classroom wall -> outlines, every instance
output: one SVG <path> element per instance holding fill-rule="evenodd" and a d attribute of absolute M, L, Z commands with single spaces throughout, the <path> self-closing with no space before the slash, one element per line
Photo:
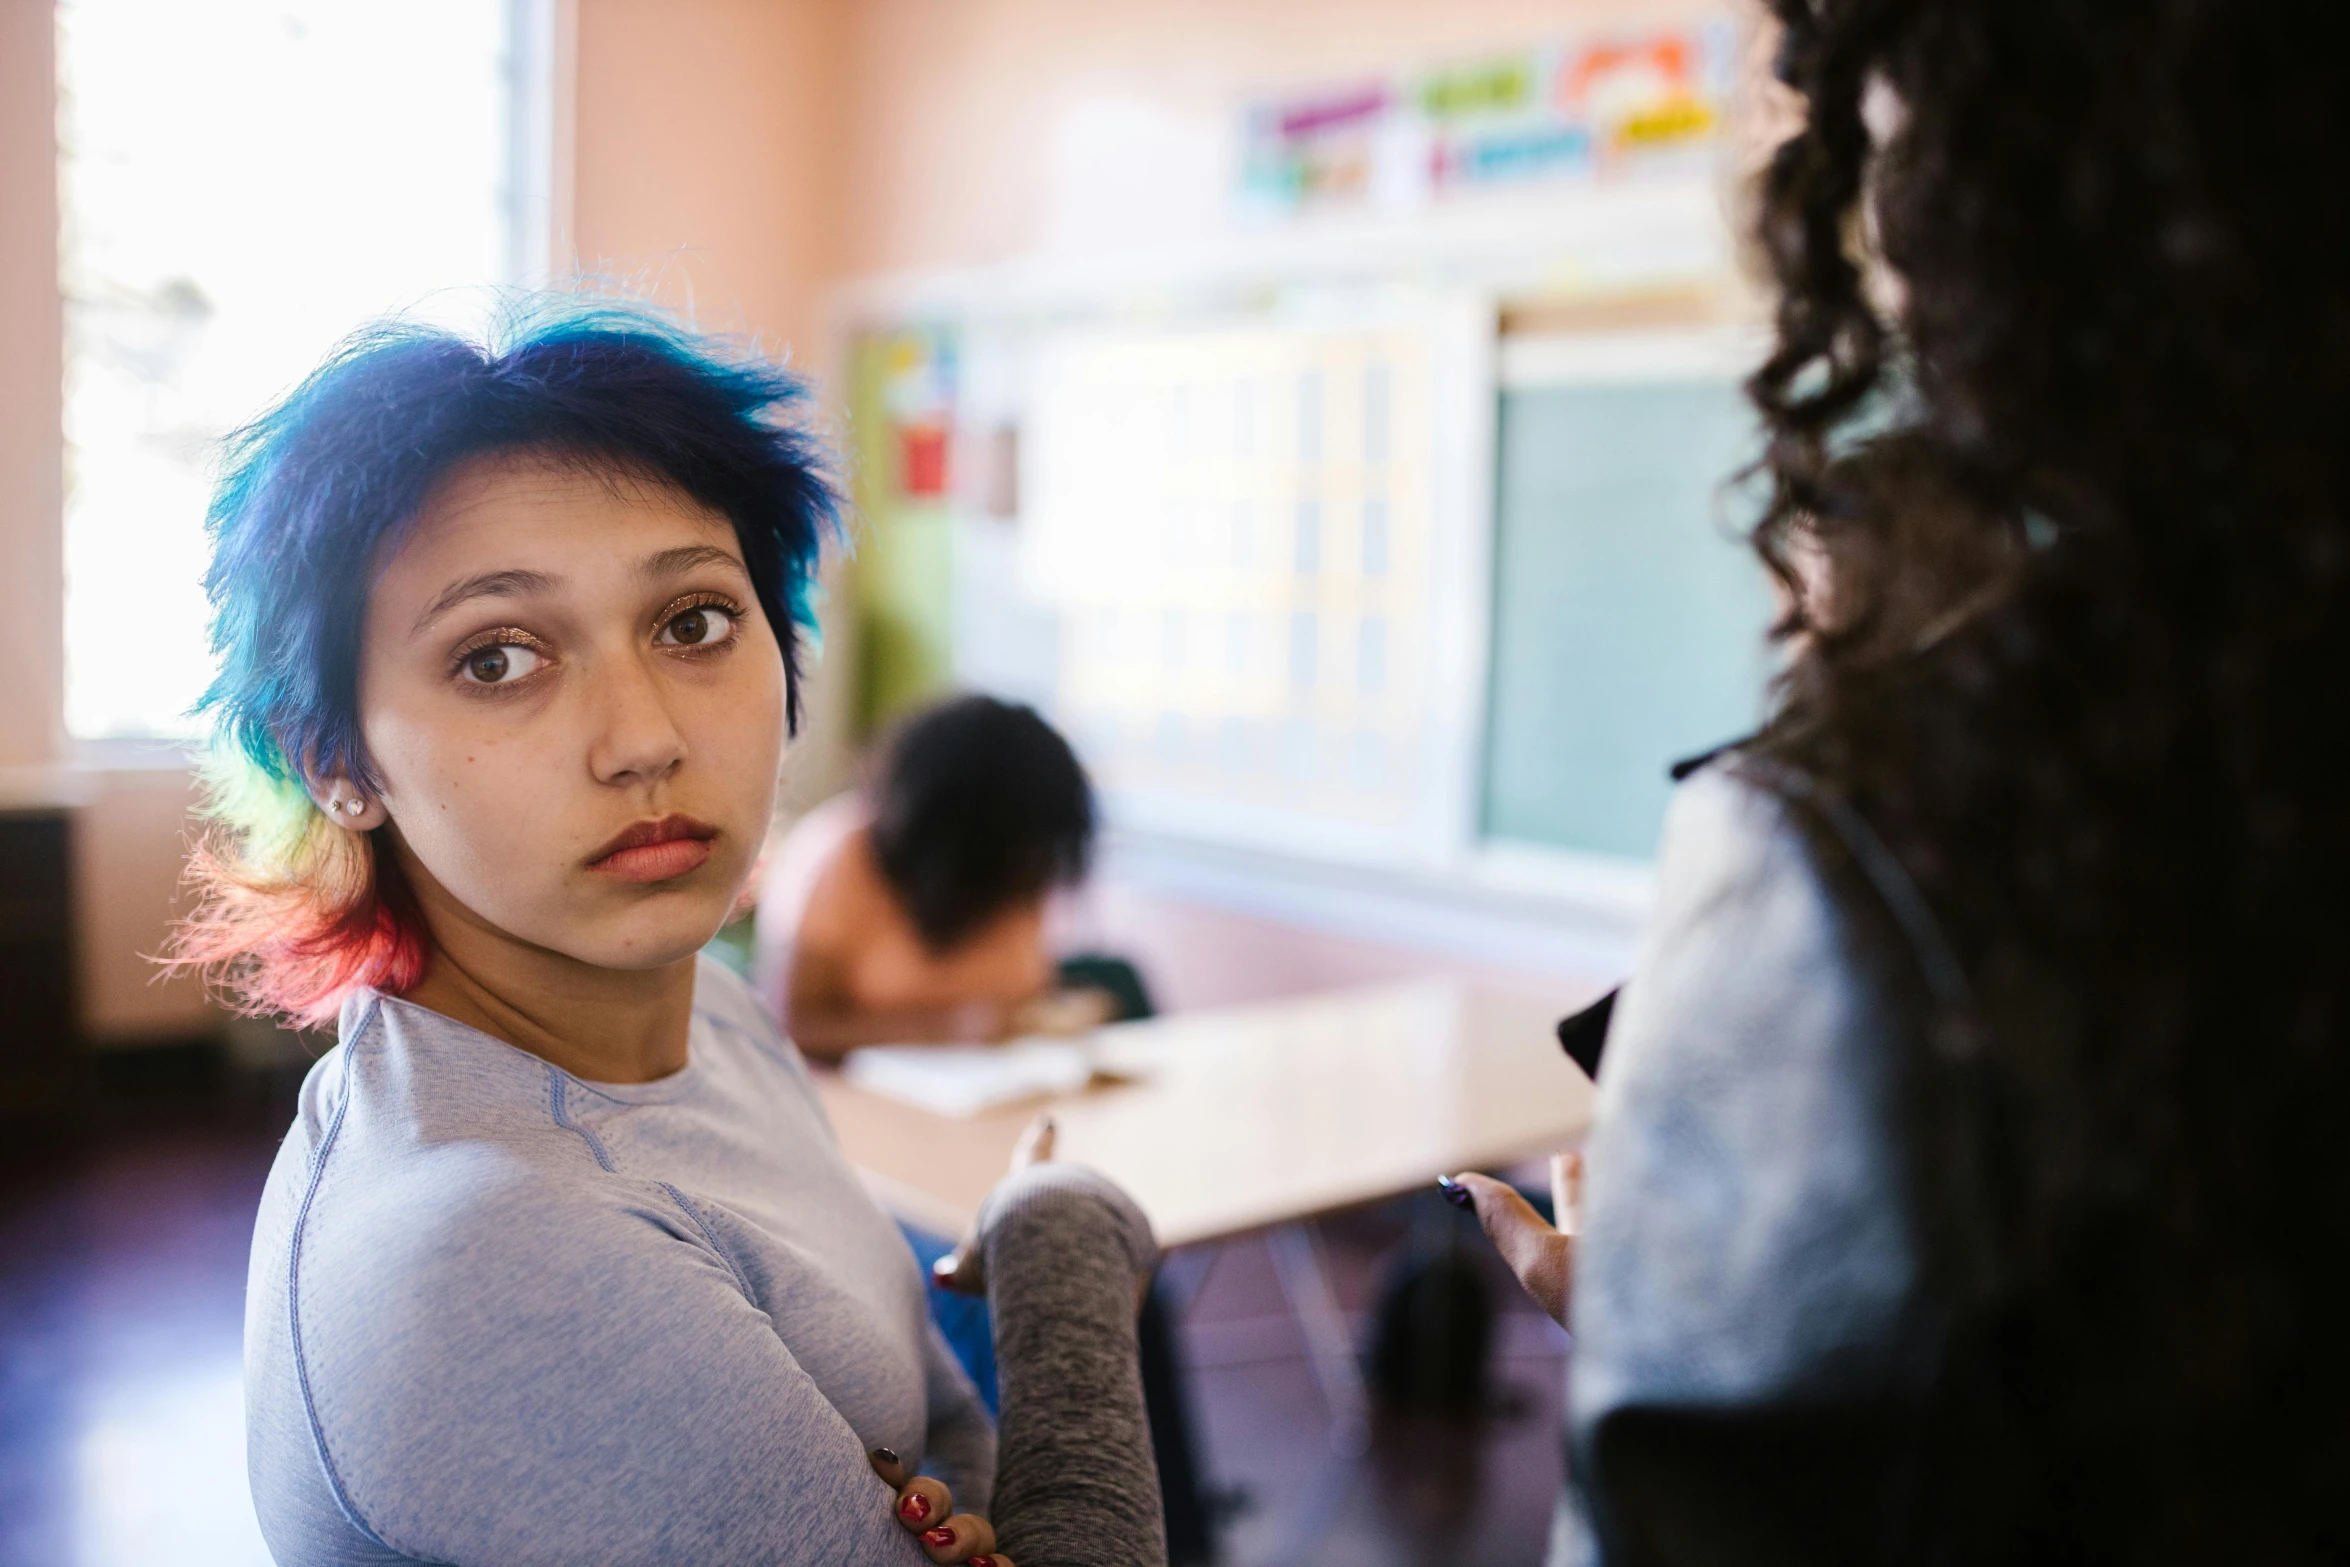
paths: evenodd
<path fill-rule="evenodd" d="M 855 275 L 981 264 L 1040 249 L 1121 249 L 1190 236 L 1221 218 L 1231 168 L 1221 155 L 1237 101 L 1264 87 L 1310 85 L 1630 23 L 1720 14 L 1738 0 L 1280 0 L 875 0 L 860 0 L 849 8 L 852 94 L 840 144 L 847 164 L 844 268 Z M 1123 149 L 1162 152 L 1184 173 L 1137 187 Z"/>
<path fill-rule="evenodd" d="M 62 759 L 62 314 L 57 271 L 57 172 L 54 20 L 49 0 L 0 0 L 0 669 L 0 770 L 46 769 Z M 37 782 L 19 773 L 24 789 Z"/>
<path fill-rule="evenodd" d="M 823 0 L 577 0 L 570 244 L 583 270 L 631 283 L 714 330 L 746 331 L 805 362 L 815 350 L 821 291 L 837 271 L 843 236 L 837 214 L 843 180 L 837 133 L 850 88 L 840 68 L 850 7 Z"/>

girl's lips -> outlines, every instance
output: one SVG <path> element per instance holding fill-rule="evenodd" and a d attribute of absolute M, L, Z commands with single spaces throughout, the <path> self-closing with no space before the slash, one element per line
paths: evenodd
<path fill-rule="evenodd" d="M 622 849 L 593 862 L 592 869 L 620 880 L 637 883 L 649 883 L 669 880 L 700 868 L 710 858 L 711 850 L 708 840 L 692 838 L 675 838 L 658 843 Z"/>
<path fill-rule="evenodd" d="M 605 844 L 601 852 L 589 861 L 589 869 L 624 881 L 640 883 L 662 882 L 696 870 L 710 858 L 710 841 L 717 836 L 717 829 L 681 812 L 635 822 Z"/>

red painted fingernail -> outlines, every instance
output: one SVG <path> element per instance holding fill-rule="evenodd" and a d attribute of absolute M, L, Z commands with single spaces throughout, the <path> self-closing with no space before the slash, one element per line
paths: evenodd
<path fill-rule="evenodd" d="M 933 1547 L 945 1546 L 953 1543 L 955 1536 L 954 1530 L 948 1526 L 942 1525 L 923 1533 L 919 1537 L 924 1544 Z"/>
<path fill-rule="evenodd" d="M 968 1560 L 964 1567 L 993 1567 L 994 1561 L 993 1556 L 975 1556 Z"/>
<path fill-rule="evenodd" d="M 925 1496 L 918 1492 L 906 1495 L 902 1500 L 899 1509 L 901 1517 L 911 1522 L 920 1522 L 925 1520 L 931 1515 L 931 1505 Z"/>

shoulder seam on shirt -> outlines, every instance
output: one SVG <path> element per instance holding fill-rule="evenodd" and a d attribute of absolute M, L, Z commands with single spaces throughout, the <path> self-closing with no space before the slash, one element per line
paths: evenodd
<path fill-rule="evenodd" d="M 313 1392 L 301 1331 L 300 1312 L 300 1273 L 303 1238 L 311 1208 L 322 1181 L 327 1160 L 337 1140 L 350 1104 L 353 1045 L 363 1036 L 377 1009 L 372 998 L 351 1041 L 344 1044 L 342 1096 L 311 1163 L 302 1199 L 292 1227 L 288 1265 L 288 1327 L 297 1380 L 313 1442 L 333 1496 L 349 1522 L 370 1542 L 386 1550 L 398 1550 L 367 1522 L 347 1488 L 330 1453 Z"/>
<path fill-rule="evenodd" d="M 755 1300 L 755 1296 L 747 1277 L 701 1213 L 679 1188 L 667 1181 L 657 1183 L 689 1218 L 727 1267 L 737 1286 L 747 1300 Z"/>
<path fill-rule="evenodd" d="M 713 958 L 703 960 L 725 976 L 718 985 L 734 984 L 742 993 L 740 1000 L 760 1026 L 748 1026 L 698 995 L 694 1007 L 694 1016 L 714 1027 L 743 1037 L 763 1055 L 790 1070 L 796 1053 L 784 1037 L 780 1026 L 769 1014 L 757 992 L 743 976 L 735 973 Z M 738 1005 L 728 1010 L 742 1010 Z"/>
<path fill-rule="evenodd" d="M 549 1080 L 550 1112 L 557 1125 L 573 1133 L 583 1141 L 602 1170 L 608 1173 L 617 1173 L 617 1167 L 600 1139 L 589 1129 L 571 1118 L 567 1106 L 568 1076 L 549 1063 L 546 1067 Z"/>
<path fill-rule="evenodd" d="M 600 1139 L 588 1128 L 571 1118 L 567 1108 L 567 1075 L 551 1065 L 547 1067 L 550 1084 L 550 1111 L 557 1124 L 579 1136 L 589 1149 L 604 1172 L 618 1175 L 617 1165 Z M 655 1181 L 656 1185 L 679 1207 L 723 1263 L 746 1299 L 754 1298 L 748 1278 L 695 1205 L 674 1185 L 666 1181 Z"/>
<path fill-rule="evenodd" d="M 1935 1002 L 1956 1012 L 1972 1011 L 1974 1001 L 1965 970 L 1930 903 L 1908 871 L 1866 818 L 1842 795 L 1820 787 L 1809 775 L 1786 765 L 1745 758 L 1741 769 L 1768 793 L 1792 806 L 1807 805 L 1836 837 L 1877 896 L 1904 940 Z"/>
<path fill-rule="evenodd" d="M 788 1071 L 795 1071 L 794 1052 L 778 1031 L 772 1040 L 763 1036 L 762 1032 L 711 1010 L 697 1008 L 696 1016 L 716 1029 L 744 1039 L 763 1056 Z"/>

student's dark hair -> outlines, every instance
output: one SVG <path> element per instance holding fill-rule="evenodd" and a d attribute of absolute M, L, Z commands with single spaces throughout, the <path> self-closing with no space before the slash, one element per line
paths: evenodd
<path fill-rule="evenodd" d="M 1096 824 L 1090 783 L 1065 739 L 1032 709 L 977 694 L 948 700 L 916 715 L 889 737 L 868 787 L 873 819 L 869 835 L 881 870 L 931 950 L 947 951 L 1013 905 L 1082 879 L 1089 864 Z"/>
<path fill-rule="evenodd" d="M 1856 804 L 1890 843 L 1949 932 L 1977 993 L 1973 1018 L 1943 1028 L 1917 1071 L 1918 1185 L 1951 1318 L 1927 1370 L 1929 1457 L 1901 1517 L 1883 1520 L 1889 1560 L 2301 1562 L 2350 1559 L 2350 1052 L 2350 200 L 2350 9 L 2319 0 L 1777 0 L 1780 74 L 1806 113 L 1765 174 L 1755 235 L 1779 286 L 1777 350 L 1750 386 L 1767 427 L 1772 503 L 1756 542 L 1791 588 L 1825 528 L 1834 606 L 1913 605 L 1892 639 L 1799 602 L 1783 629 L 1805 639 L 1769 740 Z M 1891 112 L 1879 151 L 1862 113 L 1872 91 Z M 1861 245 L 1874 244 L 1893 286 L 1865 285 Z"/>

